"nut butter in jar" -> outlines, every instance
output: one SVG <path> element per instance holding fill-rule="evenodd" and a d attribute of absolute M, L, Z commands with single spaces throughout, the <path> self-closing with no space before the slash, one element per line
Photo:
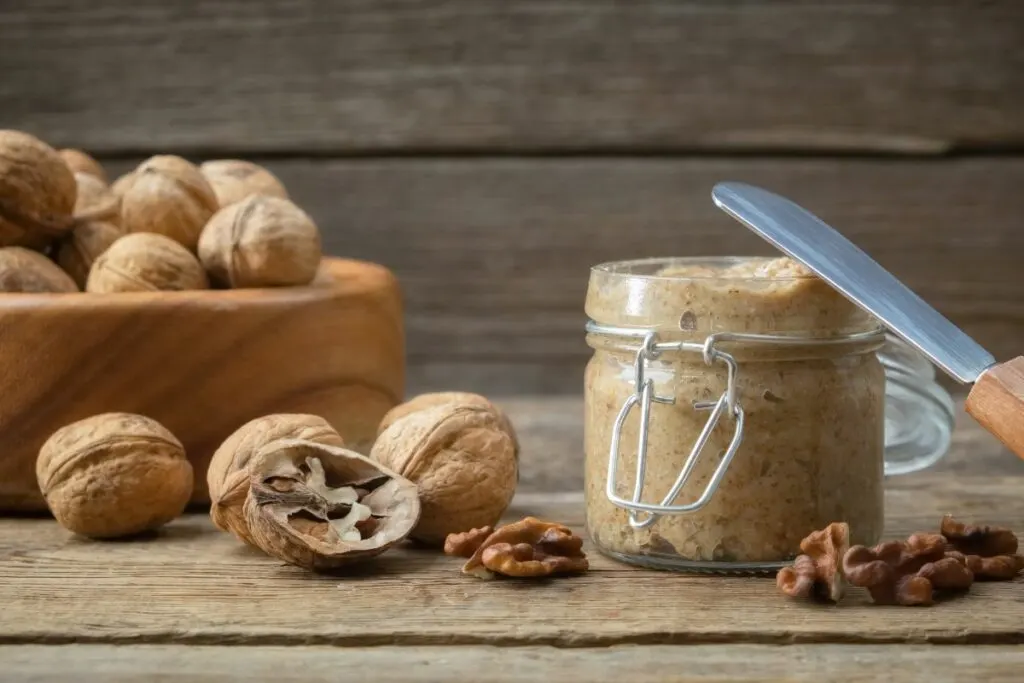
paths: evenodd
<path fill-rule="evenodd" d="M 882 534 L 885 433 L 885 373 L 877 355 L 886 338 L 877 321 L 788 257 L 745 259 L 656 259 L 602 264 L 592 269 L 586 301 L 588 343 L 594 351 L 585 373 L 585 474 L 586 524 L 591 539 L 603 553 L 626 562 L 667 569 L 720 572 L 772 571 L 793 558 L 804 536 L 836 520 L 850 523 L 852 544 L 874 545 Z"/>

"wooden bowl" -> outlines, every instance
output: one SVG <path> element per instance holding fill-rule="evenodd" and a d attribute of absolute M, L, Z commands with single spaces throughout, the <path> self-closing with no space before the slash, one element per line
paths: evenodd
<path fill-rule="evenodd" d="M 205 473 L 213 452 L 230 433 L 252 418 L 278 412 L 309 412 L 326 418 L 356 451 L 370 448 L 381 416 L 403 398 L 405 377 L 403 312 L 398 280 L 385 268 L 375 264 L 329 257 L 313 285 L 298 288 L 109 294 L 0 294 L 0 372 L 4 378 L 0 395 L 0 512 L 46 510 L 35 476 L 35 461 L 41 445 L 58 427 L 101 412 L 120 411 L 144 414 L 167 426 L 183 443 L 195 470 L 194 503 L 209 503 Z"/>

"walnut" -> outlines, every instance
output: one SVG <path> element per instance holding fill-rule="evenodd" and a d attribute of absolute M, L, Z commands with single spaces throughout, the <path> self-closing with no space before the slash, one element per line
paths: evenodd
<path fill-rule="evenodd" d="M 265 168 L 249 161 L 230 159 L 204 161 L 199 167 L 214 190 L 221 208 L 242 200 L 253 194 L 257 194 L 289 199 L 289 195 L 280 180 Z"/>
<path fill-rule="evenodd" d="M 61 293 L 80 291 L 72 278 L 49 259 L 41 253 L 20 247 L 0 247 L 0 292 L 42 293 L 46 292 Z"/>
<path fill-rule="evenodd" d="M 108 178 L 106 173 L 102 166 L 93 157 L 81 150 L 72 148 L 60 149 L 59 154 L 70 169 L 76 174 L 87 174 L 95 178 L 105 186 L 108 184 Z"/>
<path fill-rule="evenodd" d="M 119 219 L 119 198 L 114 195 L 110 188 L 95 176 L 84 173 L 77 172 L 74 174 L 77 190 L 76 200 L 73 212 L 78 223 L 93 220 L 102 220 L 116 225 Z"/>
<path fill-rule="evenodd" d="M 0 246 L 22 246 L 34 249 L 42 249 L 71 229 L 77 190 L 73 173 L 56 150 L 32 135 L 15 130 L 0 130 Z"/>
<path fill-rule="evenodd" d="M 96 538 L 127 536 L 158 528 L 174 519 L 184 511 L 193 489 L 193 472 L 180 441 L 164 426 L 147 417 L 126 413 L 103 413 L 70 424 L 56 431 L 42 446 L 36 464 L 36 474 L 40 489 L 51 511 L 61 525 L 75 533 Z"/>
<path fill-rule="evenodd" d="M 553 575 L 583 573 L 589 569 L 589 563 L 582 549 L 582 539 L 574 535 L 568 527 L 555 523 L 545 522 L 533 517 L 526 517 L 518 522 L 499 527 L 480 544 L 462 568 L 462 573 L 484 579 L 492 579 L 497 575 L 526 578 L 533 578 Z"/>
<path fill-rule="evenodd" d="M 445 541 L 444 550 L 444 554 L 468 558 L 471 557 L 493 532 L 492 526 L 486 526 L 464 532 L 449 534 Z"/>
<path fill-rule="evenodd" d="M 777 585 L 781 591 L 792 597 L 805 597 L 820 596 L 837 603 L 845 594 L 845 581 L 842 569 L 842 560 L 849 547 L 849 526 L 845 523 L 833 523 L 822 530 L 813 532 L 801 541 L 800 548 L 803 553 L 796 558 L 793 566 L 784 568 L 777 574 Z"/>
<path fill-rule="evenodd" d="M 945 515 L 941 521 L 940 532 L 947 541 L 947 555 L 954 557 L 964 564 L 980 580 L 1010 580 L 1024 569 L 1024 556 L 1018 555 L 1018 539 L 1010 529 L 991 526 L 969 526 L 955 521 L 951 515 Z"/>
<path fill-rule="evenodd" d="M 55 259 L 60 267 L 72 278 L 80 289 L 85 289 L 90 269 L 95 260 L 123 235 L 119 227 L 114 224 L 103 221 L 87 221 L 76 226 L 60 243 L 57 249 Z"/>
<path fill-rule="evenodd" d="M 322 256 L 321 238 L 317 226 L 304 211 L 287 199 L 261 195 L 252 195 L 247 198 L 219 210 L 204 228 L 198 244 L 199 257 L 213 280 L 220 285 L 233 288 L 292 286 L 308 285 L 316 276 Z"/>
<path fill-rule="evenodd" d="M 938 534 L 916 534 L 909 537 L 905 543 L 899 541 L 883 543 L 873 548 L 853 545 L 846 554 L 843 563 L 844 572 L 850 584 L 868 589 L 874 603 L 882 605 L 933 605 L 935 590 L 965 590 L 973 580 L 973 576 L 962 563 L 946 556 L 946 539 Z"/>
<path fill-rule="evenodd" d="M 219 207 L 213 190 L 197 167 L 181 157 L 170 155 L 157 155 L 143 162 L 125 179 L 118 179 L 114 194 L 120 198 L 120 224 L 126 233 L 156 233 L 170 238 L 194 252 L 204 226 Z"/>
<path fill-rule="evenodd" d="M 234 535 L 250 545 L 255 545 L 250 534 L 243 511 L 243 507 L 249 491 L 250 475 L 248 467 L 253 455 L 266 444 L 282 439 L 298 439 L 342 447 L 344 443 L 342 438 L 328 422 L 319 416 L 304 414 L 273 414 L 251 420 L 231 434 L 214 453 L 207 471 L 207 482 L 211 503 L 210 515 L 215 526 Z"/>
<path fill-rule="evenodd" d="M 378 427 L 377 436 L 381 434 L 397 420 L 414 412 L 446 404 L 480 405 L 488 408 L 494 412 L 499 418 L 503 428 L 512 440 L 517 460 L 519 453 L 519 440 L 511 422 L 503 411 L 495 404 L 485 397 L 474 393 L 454 391 L 444 392 L 424 393 L 394 407 L 385 414 Z"/>
<path fill-rule="evenodd" d="M 205 272 L 195 256 L 179 243 L 165 236 L 153 233 L 134 233 L 120 237 L 96 258 L 89 272 L 85 290 L 94 293 L 106 293 L 152 291 L 176 291 L 209 289 L 209 285 Z"/>
<path fill-rule="evenodd" d="M 259 449 L 250 462 L 250 490 L 244 505 L 244 512 L 253 542 L 265 552 L 286 562 L 312 570 L 331 569 L 377 556 L 406 538 L 419 519 L 420 507 L 415 484 L 366 457 L 343 448 L 304 440 L 287 439 L 272 442 Z"/>
<path fill-rule="evenodd" d="M 483 405 L 448 403 L 414 412 L 396 421 L 378 437 L 370 452 L 372 458 L 416 483 L 418 487 L 423 508 L 421 519 L 411 536 L 416 540 L 440 548 L 449 534 L 496 524 L 512 499 L 517 481 L 517 466 L 512 438 L 505 429 L 501 417 L 491 409 Z"/>

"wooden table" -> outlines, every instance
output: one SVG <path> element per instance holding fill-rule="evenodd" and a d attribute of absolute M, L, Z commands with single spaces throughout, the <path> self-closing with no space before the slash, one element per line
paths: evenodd
<path fill-rule="evenodd" d="M 2 680 L 165 681 L 461 681 L 578 680 L 582 681 L 737 680 L 951 680 L 1020 681 L 1024 672 L 1024 581 L 976 584 L 966 596 L 928 608 L 873 607 L 859 594 L 841 608 L 790 601 L 777 593 L 771 579 L 684 576 L 629 568 L 591 552 L 592 569 L 586 576 L 537 583 L 485 582 L 459 574 L 459 560 L 421 551 L 398 549 L 350 576 L 316 576 L 269 559 L 216 531 L 202 513 L 178 519 L 159 535 L 140 541 L 100 543 L 74 538 L 47 519 L 6 519 L 0 523 L 0 673 Z M 962 415 L 950 456 L 932 471 L 893 479 L 887 495 L 889 535 L 935 528 L 945 512 L 1024 531 L 1024 465 Z M 532 514 L 582 526 L 583 510 L 579 492 L 580 402 L 574 398 L 508 400 L 505 405 L 523 433 L 524 484 L 507 516 Z"/>

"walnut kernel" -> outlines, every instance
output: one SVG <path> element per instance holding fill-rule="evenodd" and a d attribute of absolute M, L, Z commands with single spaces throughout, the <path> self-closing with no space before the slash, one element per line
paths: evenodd
<path fill-rule="evenodd" d="M 94 293 L 106 293 L 152 291 L 176 291 L 209 289 L 209 284 L 206 275 L 196 257 L 179 243 L 165 236 L 153 233 L 134 233 L 120 237 L 96 258 L 91 267 L 87 280 L 86 291 Z"/>
<path fill-rule="evenodd" d="M 295 286 L 308 285 L 315 277 L 322 258 L 321 236 L 316 225 L 304 211 L 287 199 L 262 195 L 251 195 L 245 199 L 220 209 L 204 228 L 198 244 L 199 257 L 213 281 L 220 285 L 232 288 Z"/>
<path fill-rule="evenodd" d="M 800 547 L 803 554 L 797 557 L 792 567 L 785 567 L 777 574 L 777 584 L 781 591 L 792 597 L 806 597 L 819 596 L 838 603 L 845 593 L 845 582 L 842 566 L 844 556 L 849 547 L 849 525 L 841 522 L 831 524 L 823 530 L 813 532 L 801 542 Z"/>
<path fill-rule="evenodd" d="M 255 453 L 270 442 L 285 439 L 297 439 L 341 447 L 345 445 L 343 439 L 327 421 L 317 415 L 297 414 L 273 414 L 251 420 L 231 434 L 214 453 L 207 471 L 207 482 L 211 503 L 210 515 L 215 526 L 234 535 L 250 545 L 255 545 L 248 528 L 243 508 L 249 492 L 250 477 L 249 464 Z"/>
<path fill-rule="evenodd" d="M 40 489 L 57 521 L 72 532 L 98 538 L 125 536 L 156 528 L 170 522 L 184 511 L 193 488 L 193 471 L 179 440 L 161 424 L 144 416 L 125 413 L 103 413 L 72 423 L 56 431 L 42 446 L 36 464 L 36 474 Z"/>
<path fill-rule="evenodd" d="M 418 484 L 423 509 L 420 521 L 412 535 L 414 539 L 432 546 L 442 546 L 449 534 L 496 524 L 512 499 L 516 486 L 518 471 L 512 439 L 498 414 L 483 405 L 447 403 L 411 413 L 396 421 L 380 435 L 371 450 L 371 458 Z"/>
<path fill-rule="evenodd" d="M 498 575 L 523 578 L 534 578 L 556 575 L 581 573 L 589 570 L 589 563 L 582 549 L 583 541 L 564 525 L 542 521 L 533 517 L 527 517 L 517 522 L 500 527 L 483 540 L 462 568 L 462 573 L 489 580 Z"/>

